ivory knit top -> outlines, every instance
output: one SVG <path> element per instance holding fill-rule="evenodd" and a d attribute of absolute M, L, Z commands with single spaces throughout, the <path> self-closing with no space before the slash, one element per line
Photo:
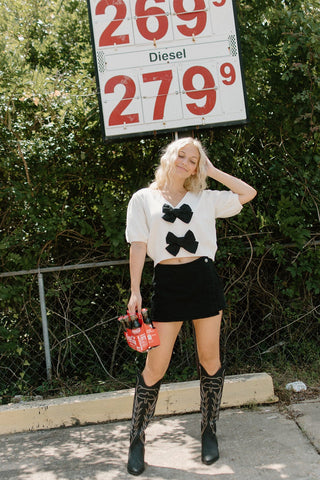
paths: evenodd
<path fill-rule="evenodd" d="M 206 256 L 214 261 L 217 248 L 217 244 L 215 219 L 234 216 L 241 211 L 242 205 L 239 200 L 239 196 L 231 191 L 204 190 L 197 193 L 188 191 L 178 205 L 174 207 L 164 198 L 159 190 L 151 188 L 143 188 L 135 193 L 130 200 L 127 211 L 126 238 L 129 244 L 135 241 L 147 243 L 147 255 L 154 261 L 154 265 L 169 258 Z M 196 241 L 196 249 L 193 253 L 181 246 L 175 256 L 168 251 L 168 232 L 172 232 L 176 237 L 181 238 L 190 233 L 191 231 Z M 165 204 L 175 210 L 188 204 L 192 211 L 192 217 L 187 224 L 178 217 L 172 223 L 164 219 L 163 207 Z"/>

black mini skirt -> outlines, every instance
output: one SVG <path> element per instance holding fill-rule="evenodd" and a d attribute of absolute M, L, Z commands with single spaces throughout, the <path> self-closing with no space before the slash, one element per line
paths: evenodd
<path fill-rule="evenodd" d="M 212 260 L 207 257 L 201 257 L 191 262 L 177 265 L 157 264 L 154 270 L 153 283 L 153 292 L 151 306 L 151 317 L 154 322 L 164 322 L 185 321 L 214 316 L 219 314 L 219 311 L 224 309 L 226 305 L 223 291 L 223 287 Z"/>

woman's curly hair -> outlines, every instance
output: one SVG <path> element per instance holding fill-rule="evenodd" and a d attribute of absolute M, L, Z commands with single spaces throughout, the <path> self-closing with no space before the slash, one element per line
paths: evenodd
<path fill-rule="evenodd" d="M 187 191 L 196 192 L 204 190 L 207 186 L 206 182 L 207 174 L 207 156 L 201 142 L 191 137 L 185 137 L 171 142 L 164 150 L 160 159 L 160 163 L 155 172 L 155 178 L 153 182 L 150 186 L 151 188 L 160 189 L 164 188 L 164 186 L 170 183 L 170 177 L 174 167 L 174 163 L 177 158 L 180 149 L 189 144 L 195 145 L 199 152 L 199 158 L 196 173 L 185 180 L 184 186 Z"/>

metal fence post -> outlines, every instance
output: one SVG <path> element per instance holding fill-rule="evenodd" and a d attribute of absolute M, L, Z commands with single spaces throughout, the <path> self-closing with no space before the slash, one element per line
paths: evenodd
<path fill-rule="evenodd" d="M 47 378 L 48 381 L 51 381 L 52 377 L 52 369 L 51 362 L 50 347 L 48 330 L 48 326 L 46 310 L 45 296 L 43 279 L 43 275 L 39 271 L 38 276 L 38 280 L 40 300 L 41 312 L 42 324 L 44 344 L 46 364 Z"/>

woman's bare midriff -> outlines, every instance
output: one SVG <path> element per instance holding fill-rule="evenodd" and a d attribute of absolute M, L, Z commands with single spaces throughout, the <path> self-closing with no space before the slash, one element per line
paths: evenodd
<path fill-rule="evenodd" d="M 201 256 L 195 256 L 193 257 L 188 257 L 174 258 L 166 259 L 162 261 L 158 262 L 161 264 L 171 264 L 176 265 L 180 264 L 189 263 L 198 259 Z"/>

